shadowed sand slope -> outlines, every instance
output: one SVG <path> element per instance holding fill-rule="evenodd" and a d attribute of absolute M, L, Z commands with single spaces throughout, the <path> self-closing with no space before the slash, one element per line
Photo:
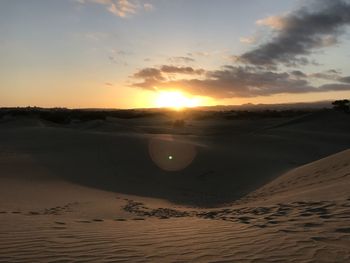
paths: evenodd
<path fill-rule="evenodd" d="M 223 205 L 230 203 L 255 190 L 287 170 L 291 169 L 350 147 L 350 127 L 345 122 L 350 116 L 333 112 L 320 112 L 295 121 L 284 122 L 280 127 L 281 119 L 253 120 L 231 120 L 187 121 L 186 127 L 176 129 L 163 118 L 129 120 L 109 119 L 105 121 L 95 121 L 59 126 L 33 119 L 8 121 L 0 124 L 0 137 L 2 177 L 34 180 L 38 176 L 67 182 L 111 192 L 164 199 L 178 204 L 205 207 Z"/>
<path fill-rule="evenodd" d="M 9 262 L 55 262 L 59 261 L 80 262 L 262 262 L 348 262 L 350 258 L 350 229 L 349 225 L 350 213 L 350 149 L 295 169 L 279 177 L 231 206 L 213 209 L 199 209 L 178 206 L 161 200 L 115 194 L 64 182 L 59 178 L 48 178 L 42 177 L 46 172 L 32 163 L 31 171 L 38 172 L 35 180 L 19 178 L 2 178 L 2 184 L 0 211 L 0 261 Z"/>

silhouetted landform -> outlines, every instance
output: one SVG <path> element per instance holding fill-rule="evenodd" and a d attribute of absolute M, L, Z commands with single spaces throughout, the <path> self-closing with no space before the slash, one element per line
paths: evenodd
<path fill-rule="evenodd" d="M 337 100 L 333 102 L 332 103 L 333 107 L 335 110 L 342 111 L 348 113 L 350 110 L 350 101 L 347 99 L 343 99 L 345 100 Z"/>
<path fill-rule="evenodd" d="M 170 109 L 128 109 L 124 110 L 118 109 L 77 109 L 55 108 L 25 107 L 12 107 L 7 108 L 0 108 L 0 118 L 4 120 L 14 117 L 37 117 L 43 120 L 59 124 L 68 124 L 76 122 L 85 122 L 93 120 L 105 120 L 109 117 L 113 118 L 128 119 L 145 118 L 160 117 L 160 116 L 173 118 L 178 114 Z M 250 119 L 273 118 L 286 118 L 295 117 L 317 111 L 326 109 L 326 105 L 330 106 L 329 101 L 327 104 L 323 103 L 313 103 L 309 104 L 305 103 L 290 104 L 265 105 L 261 104 L 257 105 L 249 104 L 238 106 L 219 106 L 191 108 L 181 110 L 183 118 L 199 119 L 215 119 L 219 118 L 228 119 Z M 337 101 L 333 109 L 341 109 L 344 111 L 345 104 L 341 106 L 341 101 Z M 183 119 L 175 120 L 174 126 L 179 127 L 184 126 Z"/>
<path fill-rule="evenodd" d="M 0 117 L 18 117 L 22 116 L 29 117 L 38 117 L 41 119 L 52 122 L 62 124 L 68 124 L 72 122 L 79 121 L 83 122 L 93 120 L 104 120 L 108 117 L 114 117 L 124 119 L 159 116 L 162 112 L 157 112 L 141 110 L 119 110 L 85 109 L 75 109 L 55 108 L 49 109 L 34 107 L 27 107 L 23 108 L 19 107 L 17 108 L 0 108 Z"/>

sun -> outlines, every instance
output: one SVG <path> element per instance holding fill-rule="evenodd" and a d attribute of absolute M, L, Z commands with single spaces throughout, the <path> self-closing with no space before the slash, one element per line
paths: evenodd
<path fill-rule="evenodd" d="M 199 106 L 200 103 L 199 98 L 190 98 L 184 95 L 182 92 L 178 91 L 161 91 L 163 92 L 159 92 L 155 101 L 156 106 L 160 108 L 171 108 L 179 110 L 188 107 L 194 107 Z"/>

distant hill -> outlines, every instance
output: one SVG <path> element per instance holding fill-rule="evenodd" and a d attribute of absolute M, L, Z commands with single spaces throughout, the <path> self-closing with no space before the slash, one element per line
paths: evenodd
<path fill-rule="evenodd" d="M 306 102 L 294 103 L 272 104 L 254 104 L 250 103 L 239 105 L 222 105 L 210 106 L 198 107 L 199 109 L 204 110 L 218 111 L 237 110 L 281 110 L 304 109 L 315 109 L 332 108 L 332 101 L 318 101 L 316 102 Z"/>

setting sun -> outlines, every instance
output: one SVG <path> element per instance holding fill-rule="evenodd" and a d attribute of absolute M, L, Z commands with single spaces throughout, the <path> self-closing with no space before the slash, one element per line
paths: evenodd
<path fill-rule="evenodd" d="M 157 97 L 155 103 L 157 107 L 162 108 L 169 108 L 180 109 L 188 107 L 195 107 L 200 105 L 200 99 L 198 98 L 190 98 L 186 96 L 181 92 L 177 91 L 166 91 L 164 92 L 160 92 Z"/>

